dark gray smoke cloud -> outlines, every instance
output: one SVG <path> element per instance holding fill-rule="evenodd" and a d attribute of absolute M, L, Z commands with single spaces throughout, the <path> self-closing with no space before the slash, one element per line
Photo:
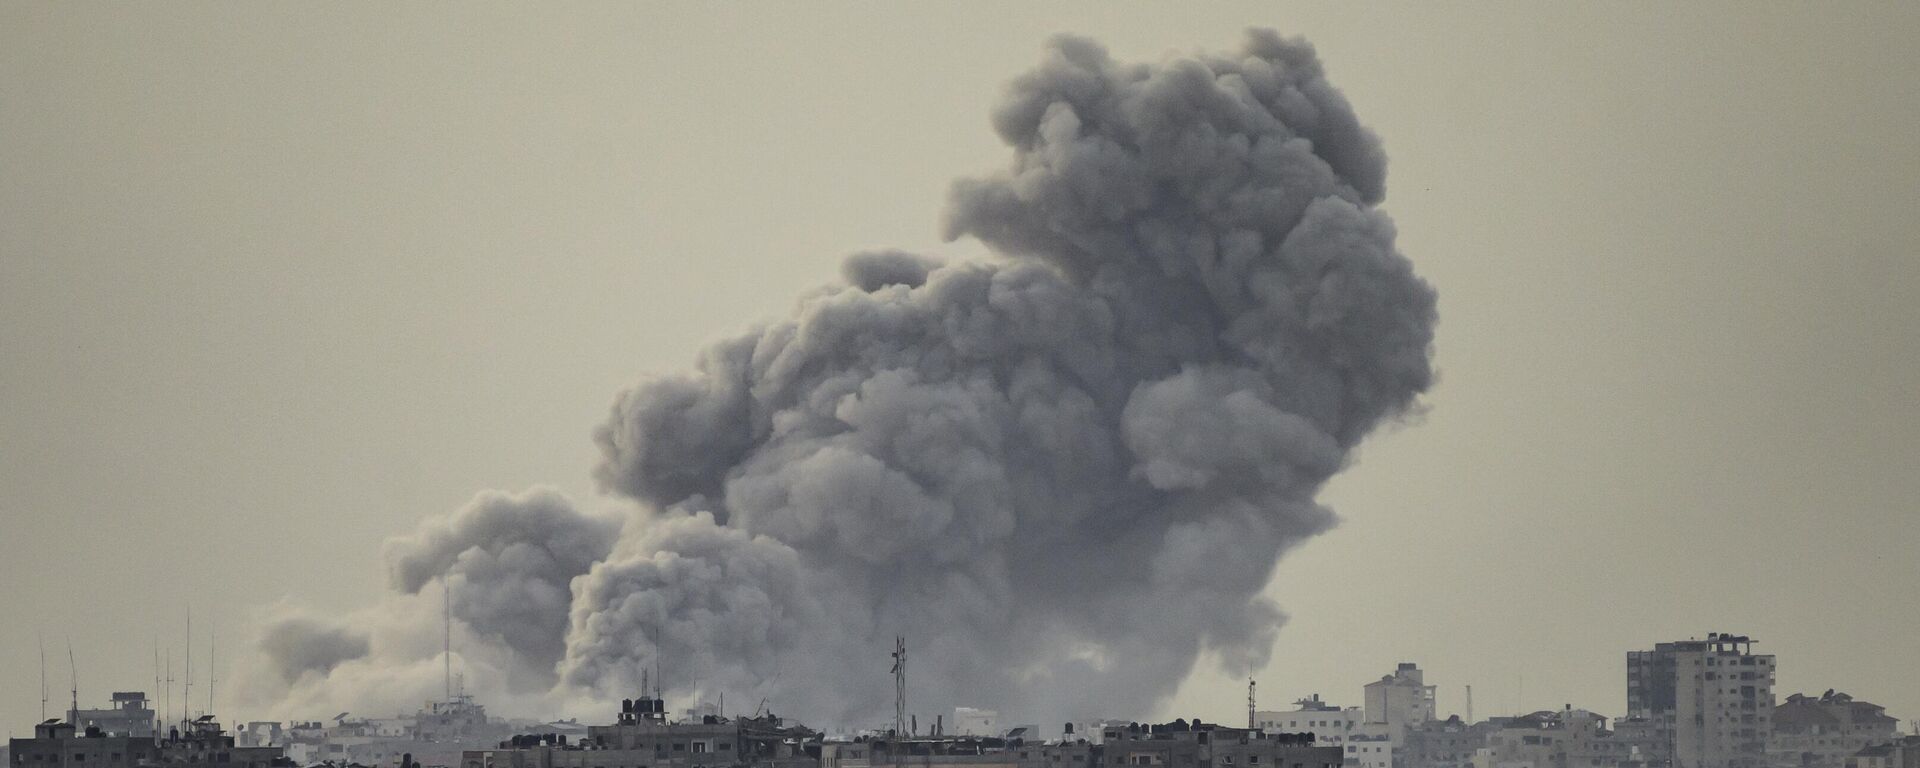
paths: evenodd
<path fill-rule="evenodd" d="M 391 546 L 396 612 L 419 612 L 429 582 L 450 572 L 475 661 L 506 692 L 547 687 L 552 701 L 615 700 L 638 693 L 643 675 L 658 667 L 671 698 L 758 700 L 821 725 L 874 725 L 892 711 L 887 653 L 896 634 L 910 639 L 912 709 L 929 714 L 964 704 L 1035 719 L 1140 714 L 1168 695 L 1206 653 L 1237 673 L 1264 665 L 1284 615 L 1263 593 L 1281 553 L 1335 523 L 1314 496 L 1372 428 L 1407 411 L 1430 384 L 1435 295 L 1394 248 L 1394 228 L 1383 213 L 1385 158 L 1304 42 L 1253 31 L 1238 52 L 1123 64 L 1084 38 L 1055 39 L 1038 68 L 1012 83 L 991 123 L 1013 153 L 1006 169 L 953 185 L 947 233 L 984 242 L 996 258 L 955 264 L 895 250 L 858 254 L 844 263 L 841 284 L 807 294 L 789 317 L 706 348 L 693 371 L 651 379 L 622 394 L 598 434 L 602 487 L 642 507 L 622 534 L 552 495 L 488 498 Z M 356 659 L 282 653 L 278 668 L 325 669 L 324 684 L 414 677 L 439 637 L 413 622 L 382 634 Z"/>
<path fill-rule="evenodd" d="M 948 234 L 983 240 L 1001 259 L 943 266 L 910 253 L 860 254 L 845 264 L 846 288 L 807 296 L 790 318 L 708 348 L 695 372 L 646 382 L 623 395 L 600 433 L 603 485 L 661 511 L 577 584 L 562 683 L 616 696 L 661 658 L 674 691 L 763 695 L 832 723 L 877 719 L 891 704 L 885 649 L 896 632 L 913 642 L 915 709 L 984 704 L 1031 716 L 1100 715 L 1115 702 L 1149 703 L 1170 693 L 1204 650 L 1238 671 L 1264 664 L 1283 614 L 1261 593 L 1281 552 L 1334 522 L 1313 496 L 1375 425 L 1407 410 L 1429 383 L 1435 295 L 1394 248 L 1392 223 L 1372 206 L 1384 197 L 1384 156 L 1303 43 L 1256 31 L 1239 52 L 1127 65 L 1086 39 L 1056 39 L 1041 66 L 1013 83 L 992 123 L 1014 154 L 1007 170 L 954 185 Z"/>
<path fill-rule="evenodd" d="M 616 521 L 581 514 L 564 495 L 549 489 L 536 489 L 519 496 L 495 491 L 484 493 L 451 517 L 426 521 L 414 534 L 386 542 L 392 587 L 401 592 L 416 593 L 443 577 L 451 579 L 452 613 L 476 631 L 489 633 L 523 662 L 515 667 L 530 678 L 517 687 L 552 686 L 554 666 L 564 653 L 564 629 L 572 600 L 570 582 L 609 554 L 620 528 Z"/>

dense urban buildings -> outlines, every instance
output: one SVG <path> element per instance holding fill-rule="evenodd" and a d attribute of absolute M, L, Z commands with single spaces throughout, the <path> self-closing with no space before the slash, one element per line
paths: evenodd
<path fill-rule="evenodd" d="M 1101 720 L 1054 725 L 1008 724 L 993 710 L 963 706 L 928 720 L 909 717 L 899 726 L 826 734 L 764 710 L 728 717 L 717 704 L 694 704 L 674 719 L 659 692 L 623 701 L 611 723 L 511 721 L 495 718 L 470 697 L 453 692 L 409 715 L 366 717 L 341 712 L 330 721 L 247 722 L 228 735 L 210 715 L 162 729 L 143 692 L 114 692 L 106 709 L 70 708 L 65 719 L 38 724 L 33 738 L 11 740 L 4 768 L 158 768 L 211 763 L 222 768 L 1099 768 L 1812 768 L 1920 768 L 1920 736 L 1903 735 L 1884 708 L 1831 689 L 1817 696 L 1793 694 L 1774 704 L 1775 657 L 1753 652 L 1750 637 L 1710 632 L 1706 638 L 1663 642 L 1626 654 L 1627 701 L 1618 719 L 1574 706 L 1474 719 L 1438 713 L 1436 690 L 1417 663 L 1403 663 L 1358 690 L 1364 706 L 1342 707 L 1313 693 L 1286 710 L 1256 711 L 1249 691 L 1246 728 L 1179 719 L 1163 724 Z"/>

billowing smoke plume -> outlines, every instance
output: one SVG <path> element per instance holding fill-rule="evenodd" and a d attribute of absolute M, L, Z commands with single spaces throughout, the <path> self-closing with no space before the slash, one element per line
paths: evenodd
<path fill-rule="evenodd" d="M 466 689 L 498 700 L 543 698 L 557 682 L 554 670 L 565 649 L 564 631 L 571 601 L 570 582 L 608 554 L 619 531 L 618 521 L 581 513 L 558 491 L 537 488 L 520 495 L 486 491 L 451 516 L 426 520 L 415 533 L 388 541 L 386 549 L 393 595 L 339 621 L 283 604 L 270 608 L 263 620 L 255 654 L 238 670 L 244 703 L 268 707 L 275 715 L 305 719 L 346 711 L 385 714 L 408 711 L 445 694 L 445 612 L 450 607 L 456 668 Z"/>
<path fill-rule="evenodd" d="M 892 710 L 886 652 L 896 634 L 908 637 L 915 711 L 979 704 L 1023 717 L 1138 716 L 1172 691 L 1205 653 L 1239 672 L 1264 664 L 1284 614 L 1263 595 L 1279 554 L 1334 523 L 1313 497 L 1370 429 L 1408 410 L 1429 384 L 1435 295 L 1394 248 L 1394 227 L 1381 212 L 1385 157 L 1303 43 L 1255 31 L 1238 53 L 1120 64 L 1090 40 L 1056 39 L 1039 68 L 1013 82 L 991 123 L 1013 152 L 1004 171 L 954 184 L 948 234 L 986 243 L 997 259 L 953 264 L 893 250 L 850 257 L 840 285 L 806 295 L 791 317 L 708 347 L 693 372 L 651 379 L 621 395 L 599 433 L 601 485 L 643 508 L 609 552 L 581 516 L 522 498 L 424 530 L 390 553 L 400 590 L 416 592 L 449 566 L 479 594 L 517 597 L 457 611 L 474 635 L 492 638 L 511 688 L 552 684 L 553 696 L 618 699 L 638 691 L 642 674 L 659 667 L 671 698 L 729 694 L 822 724 L 868 725 Z M 383 638 L 308 627 L 319 646 L 275 657 L 290 690 L 327 686 L 357 664 L 383 663 Z"/>

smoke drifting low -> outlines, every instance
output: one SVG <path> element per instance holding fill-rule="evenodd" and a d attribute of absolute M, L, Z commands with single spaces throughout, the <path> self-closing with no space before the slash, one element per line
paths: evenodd
<path fill-rule="evenodd" d="M 444 573 L 454 580 L 462 667 L 488 689 L 576 701 L 631 696 L 658 663 L 672 699 L 731 694 L 824 724 L 871 725 L 892 707 L 885 653 L 896 633 L 910 638 L 915 711 L 975 705 L 1035 719 L 1136 714 L 1171 693 L 1205 653 L 1239 673 L 1264 665 L 1284 614 L 1262 594 L 1280 554 L 1335 523 L 1313 497 L 1372 428 L 1407 411 L 1429 384 L 1435 294 L 1395 249 L 1392 223 L 1373 207 L 1384 197 L 1384 155 L 1303 42 L 1256 30 L 1237 53 L 1122 64 L 1084 38 L 1055 39 L 1039 67 L 1012 83 L 991 122 L 1013 154 L 1008 168 L 953 185 L 947 235 L 981 240 L 997 258 L 956 264 L 893 250 L 848 258 L 840 284 L 806 295 L 789 317 L 706 348 L 693 371 L 649 380 L 622 394 L 597 434 L 602 488 L 640 507 L 621 532 L 550 493 L 494 495 L 389 547 L 396 597 L 345 624 L 287 612 L 264 635 L 258 676 L 285 702 L 343 708 L 438 664 L 438 605 L 421 592 Z"/>

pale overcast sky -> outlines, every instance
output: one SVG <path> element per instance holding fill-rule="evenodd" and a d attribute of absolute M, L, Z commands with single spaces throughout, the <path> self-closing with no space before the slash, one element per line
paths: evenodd
<path fill-rule="evenodd" d="M 1920 583 L 1920 344 L 1920 6 L 1910 4 L 1138 4 L 686 5 L 91 4 L 0 3 L 0 675 L 0 722 L 24 734 L 37 714 L 36 634 L 49 639 L 55 710 L 66 697 L 65 638 L 81 659 L 82 700 L 150 686 L 154 634 L 179 652 L 182 611 L 236 643 L 253 611 L 282 598 L 333 610 L 366 604 L 384 587 L 380 542 L 487 489 L 554 483 L 594 509 L 592 430 L 617 392 L 647 373 L 687 368 L 706 341 L 784 311 L 852 251 L 894 246 L 954 257 L 982 249 L 939 240 L 948 181 L 1006 161 L 986 117 L 1002 83 L 1033 65 L 1048 35 L 1081 32 L 1128 60 L 1235 45 L 1248 25 L 1306 36 L 1391 156 L 1387 202 L 1404 250 L 1440 294 L 1439 379 L 1422 420 L 1377 433 L 1324 495 L 1345 523 L 1287 556 L 1268 592 L 1293 615 L 1259 684 L 1264 706 L 1314 693 L 1358 705 L 1360 684 L 1416 660 L 1453 712 L 1473 684 L 1477 717 L 1572 704 L 1615 716 L 1624 710 L 1624 652 L 1712 630 L 1751 634 L 1780 659 L 1779 694 L 1837 688 L 1919 718 Z M 1237 720 L 1245 687 L 1202 666 L 1163 714 Z"/>

